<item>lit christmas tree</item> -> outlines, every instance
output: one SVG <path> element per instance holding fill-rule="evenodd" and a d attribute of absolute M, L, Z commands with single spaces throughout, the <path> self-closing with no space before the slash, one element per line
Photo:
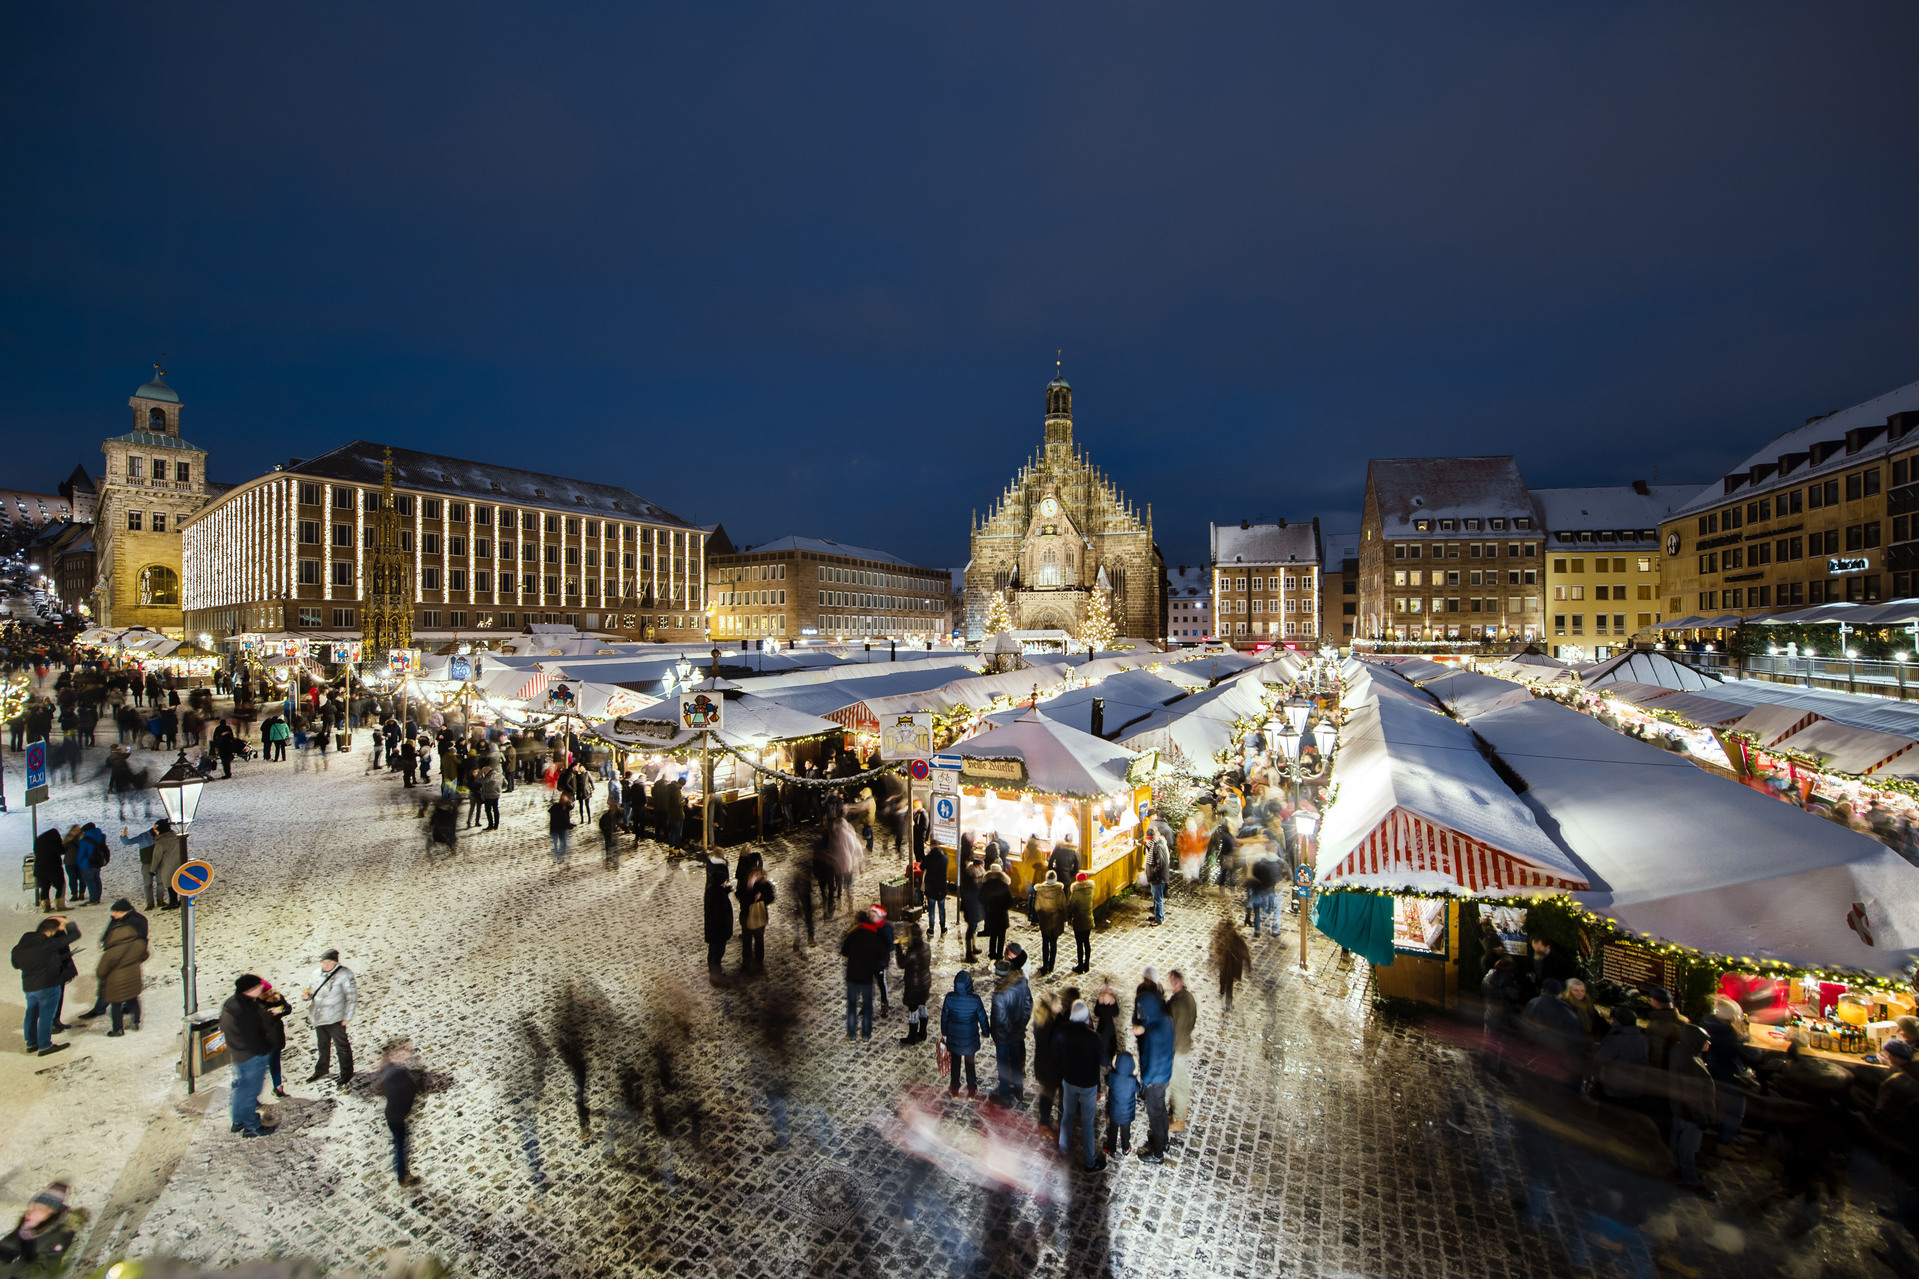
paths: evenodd
<path fill-rule="evenodd" d="M 1093 591 L 1089 604 L 1086 618 L 1082 625 L 1078 639 L 1087 646 L 1089 651 L 1098 651 L 1110 648 L 1116 637 L 1116 629 L 1111 615 L 1110 592 L 1103 585 Z"/>
<path fill-rule="evenodd" d="M 984 632 L 987 637 L 1011 631 L 1012 621 L 1004 593 L 994 593 L 984 625 Z"/>

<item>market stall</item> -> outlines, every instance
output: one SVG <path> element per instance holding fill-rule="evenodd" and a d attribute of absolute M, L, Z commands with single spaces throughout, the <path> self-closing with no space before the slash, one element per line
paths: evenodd
<path fill-rule="evenodd" d="M 1140 805 L 1151 801 L 1149 788 L 1128 781 L 1135 753 L 1029 710 L 1014 722 L 956 743 L 947 753 L 961 757 L 961 833 L 981 842 L 989 832 L 997 832 L 1014 850 L 1015 894 L 1023 897 L 1029 872 L 1019 865 L 1026 841 L 1037 839 L 1041 854 L 1049 854 L 1056 844 L 1069 841 L 1079 850 L 1081 868 L 1092 876 L 1097 901 L 1105 901 L 1129 887 L 1141 864 L 1139 849 Z"/>

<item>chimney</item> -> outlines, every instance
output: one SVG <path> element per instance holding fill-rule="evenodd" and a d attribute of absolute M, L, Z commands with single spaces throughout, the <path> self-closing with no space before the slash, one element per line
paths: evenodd
<path fill-rule="evenodd" d="M 1096 737 L 1104 737 L 1104 699 L 1096 697 L 1091 700 L 1090 711 L 1090 734 Z"/>
<path fill-rule="evenodd" d="M 1635 493 L 1641 496 L 1649 496 L 1649 486 L 1647 481 L 1643 480 L 1633 480 L 1632 487 Z"/>
<path fill-rule="evenodd" d="M 1250 528 L 1250 521 L 1243 518 L 1241 524 L 1242 531 Z"/>

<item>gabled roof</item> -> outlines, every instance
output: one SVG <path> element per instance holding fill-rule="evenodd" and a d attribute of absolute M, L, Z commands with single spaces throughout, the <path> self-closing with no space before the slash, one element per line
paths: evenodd
<path fill-rule="evenodd" d="M 1211 557 L 1214 564 L 1317 564 L 1320 558 L 1316 521 L 1302 523 L 1231 525 L 1211 525 Z"/>
<path fill-rule="evenodd" d="M 1809 454 L 1816 443 L 1845 441 L 1850 430 L 1885 426 L 1888 418 L 1897 413 L 1919 410 L 1919 382 L 1913 382 L 1851 407 L 1822 416 L 1774 437 L 1768 444 L 1727 472 L 1735 475 L 1758 466 L 1777 463 L 1784 454 Z M 1815 465 L 1809 457 L 1797 463 L 1786 482 L 1808 476 L 1834 474 L 1885 455 L 1892 446 L 1884 429 L 1856 452 L 1848 453 L 1842 447 Z M 1747 490 L 1742 485 L 1728 493 L 1722 480 L 1699 490 L 1674 513 L 1681 516 L 1723 505 Z"/>
<path fill-rule="evenodd" d="M 576 509 L 582 513 L 694 528 L 689 522 L 622 487 L 396 447 L 391 449 L 396 487 L 481 501 Z M 385 446 L 359 439 L 324 454 L 288 467 L 288 472 L 376 488 L 382 483 Z"/>
<path fill-rule="evenodd" d="M 1368 488 L 1373 495 L 1386 536 L 1397 539 L 1438 535 L 1437 529 L 1421 534 L 1412 527 L 1414 518 L 1537 517 L 1538 512 L 1513 455 L 1467 457 L 1372 459 L 1368 466 Z"/>

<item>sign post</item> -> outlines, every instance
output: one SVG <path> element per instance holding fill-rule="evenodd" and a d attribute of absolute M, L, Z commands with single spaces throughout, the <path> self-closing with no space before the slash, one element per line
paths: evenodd
<path fill-rule="evenodd" d="M 723 727 L 724 694 L 717 691 L 682 693 L 679 698 L 680 722 L 685 731 L 700 731 L 702 744 L 702 851 L 710 853 L 712 844 L 714 799 L 713 792 L 713 776 L 710 752 L 710 735 Z"/>
<path fill-rule="evenodd" d="M 35 808 L 48 799 L 49 793 L 46 764 L 46 744 L 44 740 L 28 742 L 25 752 L 26 788 L 25 803 Z"/>
<path fill-rule="evenodd" d="M 172 888 L 182 899 L 182 936 L 183 956 L 182 973 L 185 1008 L 185 1074 L 189 1093 L 194 1092 L 193 1052 L 194 1015 L 198 1012 L 195 955 L 195 897 L 209 885 L 212 869 L 205 861 L 191 860 L 183 863 L 172 876 Z"/>
<path fill-rule="evenodd" d="M 1300 899 L 1299 915 L 1300 919 L 1299 932 L 1300 953 L 1299 968 L 1301 972 L 1308 972 L 1308 931 L 1310 924 L 1310 908 L 1314 878 L 1314 869 L 1310 864 L 1301 863 L 1295 870 L 1296 891 Z"/>
<path fill-rule="evenodd" d="M 905 817 L 910 845 L 914 806 L 915 783 L 928 777 L 927 758 L 932 752 L 932 712 L 914 712 L 889 716 L 881 725 L 881 759 L 910 761 L 908 768 L 904 770 L 907 783 Z"/>
<path fill-rule="evenodd" d="M 960 808 L 959 777 L 961 761 L 957 755 L 936 755 L 931 759 L 932 804 L 930 831 L 933 841 L 957 853 L 960 833 Z"/>

